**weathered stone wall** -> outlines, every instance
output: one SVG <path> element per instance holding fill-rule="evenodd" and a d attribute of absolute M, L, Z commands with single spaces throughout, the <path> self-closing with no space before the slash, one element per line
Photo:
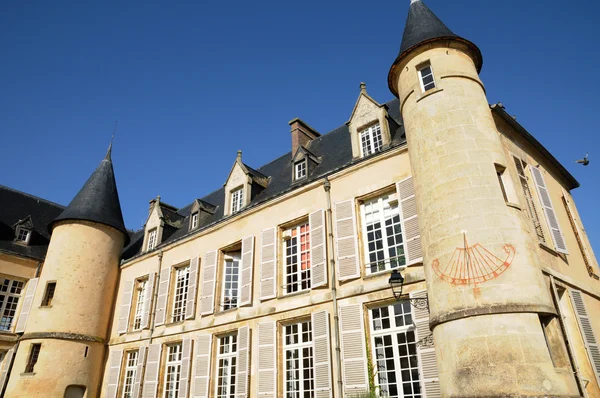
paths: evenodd
<path fill-rule="evenodd" d="M 438 365 L 443 396 L 489 397 L 503 395 L 533 395 L 574 396 L 577 390 L 574 379 L 555 372 L 547 347 L 541 343 L 542 329 L 537 313 L 555 313 L 550 294 L 544 282 L 535 243 L 530 237 L 527 218 L 518 210 L 506 205 L 499 186 L 495 164 L 508 165 L 483 88 L 472 60 L 463 44 L 456 42 L 437 42 L 422 47 L 415 51 L 398 66 L 400 71 L 397 84 L 415 182 L 433 330 L 437 348 Z M 437 87 L 422 94 L 417 69 L 425 63 L 431 63 Z M 463 269 L 457 278 L 442 278 L 443 274 L 450 275 L 455 268 Z M 466 255 L 463 248 L 480 245 Z M 499 337 L 504 329 L 507 336 Z M 471 356 L 469 352 L 482 352 Z"/>

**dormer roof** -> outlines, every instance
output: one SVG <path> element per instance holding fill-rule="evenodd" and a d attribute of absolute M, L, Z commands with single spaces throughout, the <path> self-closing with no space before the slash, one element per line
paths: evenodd
<path fill-rule="evenodd" d="M 67 220 L 78 220 L 95 222 L 110 226 L 122 232 L 125 236 L 125 247 L 129 241 L 129 234 L 125 228 L 116 183 L 111 156 L 111 147 L 109 147 L 106 156 L 84 185 L 64 211 L 55 219 L 50 223 L 48 227 L 50 231 L 57 222 Z"/>

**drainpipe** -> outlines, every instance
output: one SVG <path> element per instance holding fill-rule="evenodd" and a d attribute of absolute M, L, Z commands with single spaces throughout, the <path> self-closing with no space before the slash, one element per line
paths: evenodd
<path fill-rule="evenodd" d="M 338 388 L 334 390 L 334 397 L 340 397 L 342 393 L 343 389 L 341 358 L 339 317 L 338 305 L 337 301 L 336 274 L 334 254 L 333 227 L 332 209 L 330 192 L 331 186 L 330 182 L 327 177 L 325 177 L 323 186 L 326 193 L 327 206 L 326 215 L 326 220 L 328 243 L 330 250 L 329 260 L 331 280 L 331 290 L 334 313 L 334 327 L 335 349 L 334 354 L 335 358 L 334 363 L 334 371 L 337 375 L 338 383 Z"/>
<path fill-rule="evenodd" d="M 148 321 L 152 321 L 149 329 L 150 333 L 149 344 L 151 344 L 153 339 L 154 323 L 158 293 L 158 288 L 160 281 L 160 276 L 162 264 L 163 255 L 163 251 L 161 249 L 158 253 L 158 267 L 154 287 L 154 295 L 151 314 Z"/>

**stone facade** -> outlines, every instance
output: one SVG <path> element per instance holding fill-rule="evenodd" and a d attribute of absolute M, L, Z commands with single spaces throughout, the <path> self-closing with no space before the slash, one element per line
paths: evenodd
<path fill-rule="evenodd" d="M 577 186 L 560 164 L 498 105 L 488 106 L 483 83 L 478 77 L 478 53 L 463 39 L 447 36 L 414 45 L 400 55 L 389 74 L 403 123 L 400 129 L 387 106 L 369 97 L 363 84 L 347 125 L 350 162 L 314 178 L 293 183 L 279 194 L 255 203 L 256 190 L 268 189 L 271 178 L 243 164 L 239 154 L 226 181 L 222 203 L 194 202 L 187 211 L 163 204 L 171 216 L 164 215 L 159 198 L 153 201 L 145 229 L 131 236 L 133 243 L 123 250 L 123 233 L 109 222 L 77 219 L 55 223 L 44 264 L 0 252 L 0 273 L 27 282 L 10 333 L 0 334 L 0 349 L 9 350 L 2 363 L 0 382 L 6 397 L 286 397 L 290 396 L 353 397 L 371 391 L 371 396 L 422 397 L 494 397 L 505 396 L 600 397 L 598 347 L 600 332 L 600 287 L 598 265 L 569 190 Z M 390 275 L 399 269 L 405 279 L 401 298 L 395 298 L 389 283 Z M 243 209 L 231 215 L 231 191 L 244 186 Z M 292 145 L 311 151 L 327 134 L 307 140 L 293 139 Z M 420 69 L 429 65 L 436 86 L 425 90 Z M 373 131 L 367 144 L 364 131 L 378 124 L 382 147 L 375 147 Z M 148 231 L 158 228 L 156 247 L 148 248 Z M 51 305 L 45 305 L 49 283 L 57 282 Z M 221 219 L 210 221 L 217 207 L 226 209 Z M 32 361 L 33 346 L 39 344 L 39 355 Z M 170 235 L 177 228 L 186 228 L 186 234 Z M 131 255 L 136 235 L 141 246 Z M 399 131 L 406 134 L 406 141 L 397 141 Z M 326 165 L 327 152 L 316 159 Z M 371 155 L 364 156 L 365 148 L 376 148 Z M 197 211 L 199 223 L 193 226 L 192 217 Z"/>

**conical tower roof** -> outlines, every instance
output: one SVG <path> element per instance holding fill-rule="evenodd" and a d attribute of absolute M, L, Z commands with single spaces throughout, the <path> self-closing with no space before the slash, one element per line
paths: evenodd
<path fill-rule="evenodd" d="M 75 197 L 67 207 L 49 226 L 51 231 L 56 222 L 66 220 L 80 220 L 96 222 L 110 226 L 124 233 L 125 235 L 125 247 L 129 241 L 129 235 L 124 224 L 111 157 L 112 142 L 105 157 Z"/>
<path fill-rule="evenodd" d="M 411 0 L 409 11 L 402 39 L 399 53 L 392 67 L 388 76 L 388 84 L 391 91 L 397 96 L 395 85 L 396 83 L 393 79 L 393 72 L 397 64 L 410 52 L 416 48 L 424 44 L 436 41 L 447 40 L 453 40 L 460 41 L 468 45 L 474 53 L 474 61 L 478 72 L 480 71 L 483 63 L 481 52 L 475 44 L 455 34 L 436 16 L 422 0 Z"/>

